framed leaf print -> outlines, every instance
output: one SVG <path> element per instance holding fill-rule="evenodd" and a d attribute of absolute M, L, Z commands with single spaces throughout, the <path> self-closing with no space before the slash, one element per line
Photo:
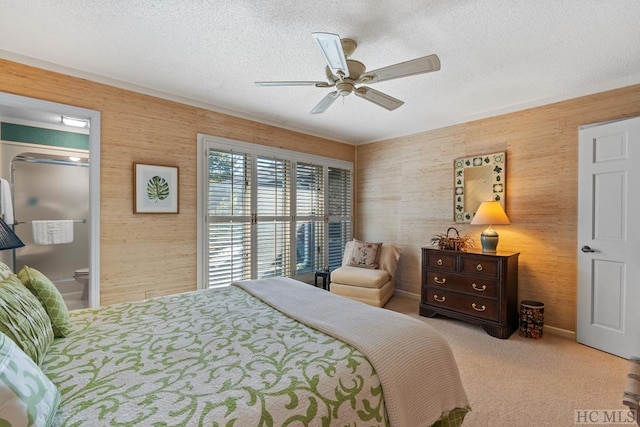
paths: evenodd
<path fill-rule="evenodd" d="M 153 165 L 134 163 L 134 213 L 179 213 L 178 194 L 178 168 L 169 166 Z"/>

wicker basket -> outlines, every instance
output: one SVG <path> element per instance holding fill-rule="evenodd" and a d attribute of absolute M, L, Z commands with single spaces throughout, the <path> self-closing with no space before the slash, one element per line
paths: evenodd
<path fill-rule="evenodd" d="M 450 227 L 445 234 L 435 235 L 432 239 L 432 244 L 437 245 L 439 249 L 451 250 L 458 251 L 465 251 L 469 245 L 471 239 L 467 236 L 461 237 L 458 231 L 455 227 Z"/>

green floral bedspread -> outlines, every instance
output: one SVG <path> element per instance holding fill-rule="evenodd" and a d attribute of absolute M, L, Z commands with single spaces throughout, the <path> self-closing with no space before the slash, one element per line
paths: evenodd
<path fill-rule="evenodd" d="M 141 303 L 122 304 L 72 313 L 72 332 L 67 338 L 57 339 L 48 351 L 41 367 L 62 393 L 62 402 L 56 418 L 57 426 L 165 426 L 329 426 L 367 426 L 388 425 L 379 379 L 367 359 L 355 349 L 287 317 L 238 288 L 232 287 L 194 292 L 149 300 Z"/>

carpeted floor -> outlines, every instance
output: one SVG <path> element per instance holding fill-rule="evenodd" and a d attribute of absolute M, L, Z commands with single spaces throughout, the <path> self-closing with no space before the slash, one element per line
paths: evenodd
<path fill-rule="evenodd" d="M 419 301 L 408 297 L 395 295 L 384 308 L 409 315 L 431 325 L 447 339 L 454 353 L 472 409 L 465 419 L 464 426 L 518 427 L 543 426 L 575 426 L 575 410 L 589 410 L 590 418 L 594 420 L 617 416 L 610 411 L 627 411 L 627 407 L 621 403 L 627 369 L 627 360 L 580 344 L 572 340 L 547 333 L 539 340 L 523 338 L 516 332 L 508 340 L 501 340 L 490 336 L 479 326 L 439 316 L 431 319 L 419 316 L 418 309 Z M 629 423 L 617 423 L 616 425 L 636 425 Z M 581 421 L 587 420 L 583 411 Z"/>

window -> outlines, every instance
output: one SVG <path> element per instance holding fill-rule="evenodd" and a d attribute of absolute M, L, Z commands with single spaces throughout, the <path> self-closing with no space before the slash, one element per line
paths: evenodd
<path fill-rule="evenodd" d="M 296 275 L 302 275 L 306 273 L 311 273 L 318 269 L 322 269 L 326 267 L 323 244 L 326 240 L 324 231 L 325 227 L 325 199 L 323 166 L 305 163 L 297 163 L 296 168 Z"/>
<path fill-rule="evenodd" d="M 328 253 L 328 265 L 330 269 L 335 269 L 342 265 L 342 261 L 343 253 L 346 242 L 351 240 L 353 235 L 352 222 L 352 186 L 351 171 L 339 168 L 328 167 L 328 195 L 327 199 L 328 213 L 328 243 L 327 247 Z"/>
<path fill-rule="evenodd" d="M 289 275 L 291 260 L 291 218 L 292 214 L 291 203 L 292 194 L 291 189 L 291 161 L 286 159 L 272 158 L 259 156 L 255 166 L 257 178 L 254 197 L 255 201 L 255 231 L 252 244 L 255 248 L 256 273 L 255 277 L 259 278 Z"/>
<path fill-rule="evenodd" d="M 207 214 L 209 219 L 207 230 L 208 239 L 207 244 L 207 260 L 208 270 L 207 274 L 209 286 L 217 286 L 252 276 L 247 255 L 251 246 L 251 205 L 250 201 L 251 187 L 251 156 L 247 153 L 224 151 L 210 151 L 207 161 L 208 165 Z"/>
<path fill-rule="evenodd" d="M 345 243 L 352 239 L 352 163 L 218 138 L 199 135 L 198 205 L 199 217 L 198 225 L 199 277 L 199 288 L 226 286 L 233 281 L 278 276 L 296 277 L 302 280 L 310 278 L 315 270 L 339 267 Z"/>

